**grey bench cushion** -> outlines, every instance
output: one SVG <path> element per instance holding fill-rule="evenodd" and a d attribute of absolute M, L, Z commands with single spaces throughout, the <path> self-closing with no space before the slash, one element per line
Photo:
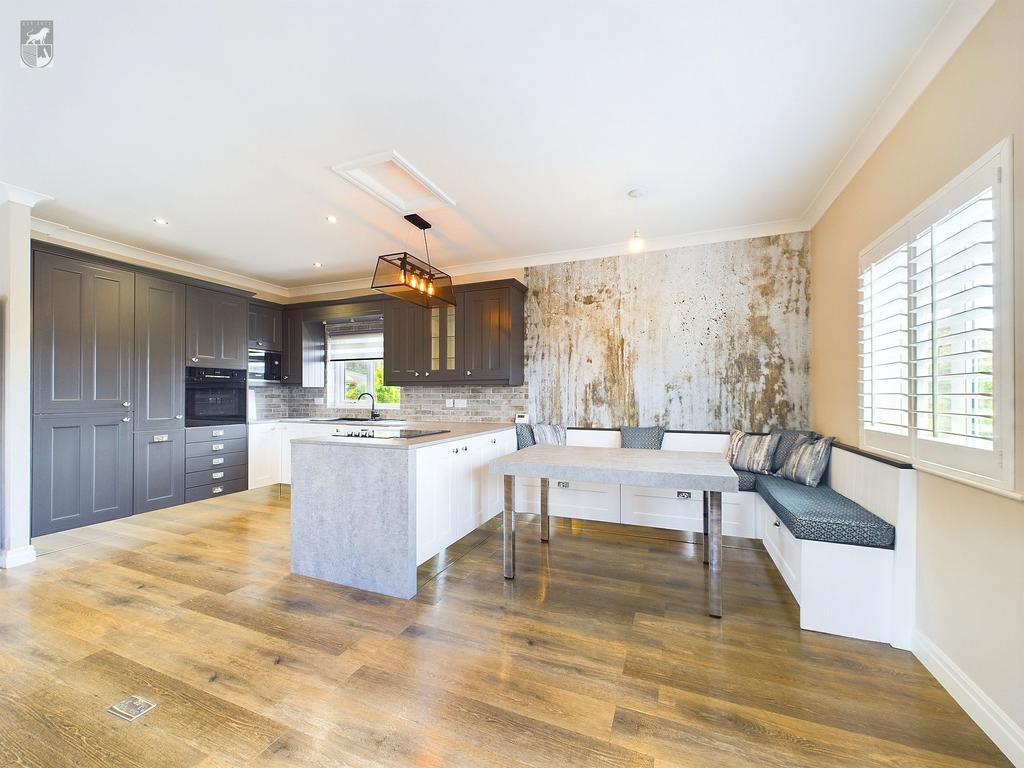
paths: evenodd
<path fill-rule="evenodd" d="M 743 470 L 735 470 L 737 476 L 739 481 L 739 491 L 755 491 L 755 481 L 758 476 L 757 474 Z"/>
<path fill-rule="evenodd" d="M 757 475 L 755 479 L 756 490 L 796 538 L 800 539 L 892 549 L 894 547 L 895 527 L 827 486 L 808 487 L 785 479 L 772 476 Z"/>

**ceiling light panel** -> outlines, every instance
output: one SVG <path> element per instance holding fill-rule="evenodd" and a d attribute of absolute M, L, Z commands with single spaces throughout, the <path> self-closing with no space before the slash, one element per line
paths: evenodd
<path fill-rule="evenodd" d="M 332 166 L 332 170 L 344 179 L 378 200 L 403 216 L 408 214 L 446 207 L 455 207 L 454 200 L 398 153 L 393 150 Z"/>

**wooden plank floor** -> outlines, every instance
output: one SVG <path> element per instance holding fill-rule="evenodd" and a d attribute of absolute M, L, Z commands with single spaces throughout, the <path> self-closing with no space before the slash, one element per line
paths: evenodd
<path fill-rule="evenodd" d="M 704 614 L 704 577 L 698 548 L 664 534 L 558 521 L 549 547 L 540 546 L 535 522 L 525 518 L 520 529 L 518 576 L 513 583 L 501 578 L 500 536 L 492 522 L 420 569 L 420 594 L 407 602 L 289 575 L 288 499 L 270 488 L 37 539 L 38 562 L 0 574 L 0 766 L 62 767 L 397 766 L 1005 766 L 1010 764 L 911 655 L 882 645 L 799 631 L 796 606 L 763 550 L 728 547 L 725 553 L 725 619 L 713 621 Z M 121 722 L 104 709 L 132 693 L 149 698 L 159 705 L 135 723 Z"/>

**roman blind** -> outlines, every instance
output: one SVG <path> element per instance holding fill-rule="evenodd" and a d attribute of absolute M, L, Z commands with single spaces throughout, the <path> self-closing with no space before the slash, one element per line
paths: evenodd
<path fill-rule="evenodd" d="M 946 187 L 862 254 L 860 276 L 860 411 L 862 445 L 909 458 L 920 466 L 964 479 L 1005 488 L 1012 488 L 1013 378 L 1013 277 L 1008 145 L 1006 141 Z"/>
<path fill-rule="evenodd" d="M 382 332 L 357 333 L 345 332 L 345 326 L 328 326 L 327 333 L 328 359 L 333 362 L 340 361 L 375 360 L 383 358 L 383 350 L 384 344 Z"/>

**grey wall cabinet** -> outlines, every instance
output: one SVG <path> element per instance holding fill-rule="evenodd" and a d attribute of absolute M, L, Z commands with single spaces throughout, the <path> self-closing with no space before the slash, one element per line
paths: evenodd
<path fill-rule="evenodd" d="M 188 285 L 186 307 L 186 351 L 188 365 L 232 369 L 246 369 L 248 360 L 247 349 L 248 301 L 243 297 Z"/>
<path fill-rule="evenodd" d="M 458 295 L 462 332 L 457 335 L 461 352 L 458 356 L 465 381 L 483 381 L 508 379 L 511 370 L 510 349 L 511 318 L 510 313 L 510 297 L 508 288 L 464 291 Z"/>
<path fill-rule="evenodd" d="M 282 366 L 282 383 L 290 385 L 302 385 L 302 316 L 300 310 L 286 311 L 282 312 L 282 329 L 283 343 Z"/>
<path fill-rule="evenodd" d="M 384 373 L 385 383 L 389 385 L 417 383 L 427 383 L 428 379 L 424 374 L 428 369 L 429 360 L 428 349 L 428 311 L 417 305 L 402 301 L 394 301 L 386 304 L 383 311 L 384 327 Z"/>
<path fill-rule="evenodd" d="M 135 342 L 136 398 L 134 426 L 136 431 L 160 429 L 177 430 L 184 428 L 185 324 L 186 286 L 140 273 L 135 279 Z"/>
<path fill-rule="evenodd" d="M 134 503 L 133 512 L 137 514 L 184 503 L 185 491 L 185 457 L 186 441 L 184 428 L 175 430 L 135 432 L 134 437 Z"/>
<path fill-rule="evenodd" d="M 131 417 L 120 412 L 101 414 L 66 414 L 36 415 L 33 426 L 32 505 L 32 535 L 37 536 L 128 516 L 132 511 L 133 466 Z"/>
<path fill-rule="evenodd" d="M 35 413 L 81 413 L 132 409 L 132 373 L 135 275 L 129 271 L 85 262 L 37 249 L 35 253 L 33 284 L 33 400 Z"/>
<path fill-rule="evenodd" d="M 248 347 L 274 351 L 282 351 L 283 345 L 282 310 L 251 303 L 248 310 Z"/>

